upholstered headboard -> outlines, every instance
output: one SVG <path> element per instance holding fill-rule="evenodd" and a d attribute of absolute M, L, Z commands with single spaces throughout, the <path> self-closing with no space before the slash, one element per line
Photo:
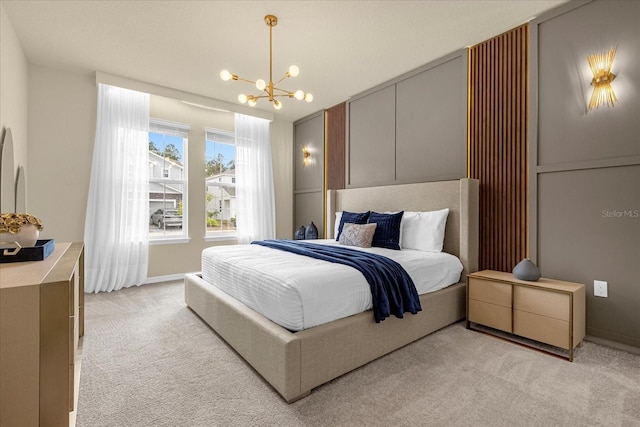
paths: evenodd
<path fill-rule="evenodd" d="M 465 267 L 460 280 L 466 282 L 466 275 L 478 270 L 478 180 L 472 179 L 460 179 L 462 180 L 407 184 L 337 190 L 329 190 L 327 194 L 327 218 L 325 230 L 328 238 L 334 238 L 333 234 L 336 212 L 344 211 L 359 212 L 370 210 L 379 212 L 392 211 L 429 211 L 450 208 L 445 231 L 444 251 L 457 256 Z"/>

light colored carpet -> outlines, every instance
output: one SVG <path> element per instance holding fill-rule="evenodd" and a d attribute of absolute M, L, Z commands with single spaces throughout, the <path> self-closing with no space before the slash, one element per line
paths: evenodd
<path fill-rule="evenodd" d="M 86 321 L 77 420 L 77 426 L 338 426 L 412 425 L 440 426 L 640 426 L 640 356 L 588 342 L 578 350 L 573 363 L 466 329 L 461 321 L 313 390 L 309 397 L 289 405 L 184 303 L 182 282 L 174 282 L 132 288 L 106 294 L 85 295 Z"/>

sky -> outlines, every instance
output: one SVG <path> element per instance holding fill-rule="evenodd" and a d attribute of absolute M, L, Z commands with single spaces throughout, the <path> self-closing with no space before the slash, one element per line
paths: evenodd
<path fill-rule="evenodd" d="M 230 160 L 235 160 L 235 146 L 211 141 L 207 141 L 205 149 L 205 162 L 218 157 L 218 153 L 222 153 L 223 157 L 223 163 L 227 165 Z M 154 143 L 154 144 L 158 150 L 163 151 L 164 147 L 170 144 L 172 144 L 179 150 L 182 161 L 184 161 L 184 148 L 181 136 L 180 137 L 151 132 L 149 134 L 149 140 Z"/>

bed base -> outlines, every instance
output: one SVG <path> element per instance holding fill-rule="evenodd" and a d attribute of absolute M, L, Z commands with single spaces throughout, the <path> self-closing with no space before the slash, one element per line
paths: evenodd
<path fill-rule="evenodd" d="M 478 181 L 472 178 L 450 181 L 406 184 L 377 187 L 331 190 L 327 191 L 327 237 L 332 238 L 334 223 L 334 212 L 345 210 L 355 212 L 374 210 L 380 212 L 401 210 L 430 211 L 449 207 L 449 213 L 445 232 L 444 251 L 457 256 L 464 266 L 459 283 L 439 291 L 419 296 L 423 310 L 416 315 L 406 314 L 403 320 L 391 316 L 379 324 L 375 324 L 371 310 L 295 333 L 286 330 L 205 281 L 196 273 L 185 275 L 185 300 L 188 306 L 207 323 L 253 367 L 289 403 L 309 394 L 312 389 L 388 353 L 465 317 L 467 274 L 478 270 Z"/>
<path fill-rule="evenodd" d="M 276 324 L 203 280 L 199 274 L 193 273 L 185 275 L 185 300 L 188 306 L 206 322 L 232 347 L 289 403 L 293 402 L 308 395 L 312 389 L 465 317 L 466 283 L 459 283 L 439 291 L 419 296 L 424 310 L 416 315 L 406 314 L 403 320 L 391 317 L 378 324 L 374 321 L 372 311 L 368 311 L 309 329 L 293 333 Z"/>

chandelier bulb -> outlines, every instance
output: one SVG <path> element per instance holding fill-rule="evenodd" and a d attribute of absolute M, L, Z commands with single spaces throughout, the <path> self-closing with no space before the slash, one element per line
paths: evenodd
<path fill-rule="evenodd" d="M 275 83 L 272 80 L 272 29 L 277 23 L 277 17 L 268 14 L 265 18 L 265 22 L 269 28 L 269 82 L 262 79 L 258 79 L 254 82 L 234 74 L 227 70 L 221 70 L 219 74 L 222 81 L 237 80 L 249 83 L 254 84 L 259 91 L 264 92 L 257 95 L 252 95 L 240 94 L 237 98 L 238 102 L 242 104 L 247 104 L 252 107 L 256 106 L 259 99 L 264 98 L 272 102 L 275 109 L 279 111 L 282 107 L 282 102 L 273 98 L 276 97 L 285 97 L 312 102 L 314 96 L 301 90 L 293 92 L 280 88 L 274 87 L 288 77 L 295 77 L 299 75 L 299 68 L 295 65 L 290 66 L 284 76 Z"/>
<path fill-rule="evenodd" d="M 227 81 L 231 79 L 232 79 L 232 74 L 227 70 L 223 70 L 220 72 L 220 76 L 223 81 Z"/>

